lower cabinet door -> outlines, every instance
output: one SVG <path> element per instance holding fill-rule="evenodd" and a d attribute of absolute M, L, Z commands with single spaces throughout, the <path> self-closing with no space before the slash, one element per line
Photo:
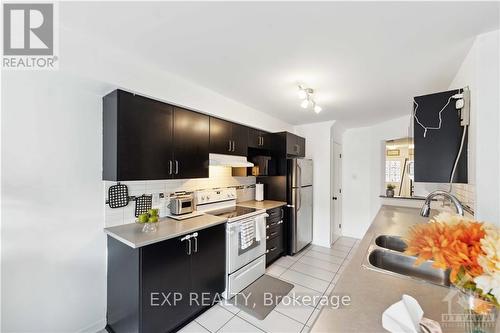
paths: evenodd
<path fill-rule="evenodd" d="M 225 274 L 226 252 L 226 224 L 222 224 L 205 229 L 198 232 L 197 240 L 193 245 L 193 254 L 191 255 L 192 297 L 193 301 L 197 295 L 198 302 L 192 302 L 192 307 L 198 310 L 207 305 L 211 305 L 215 297 L 219 297 L 225 289 Z"/>
<path fill-rule="evenodd" d="M 189 304 L 191 258 L 188 254 L 187 241 L 180 241 L 180 237 L 143 247 L 141 250 L 140 263 L 142 270 L 140 282 L 141 297 L 140 312 L 140 333 L 147 333 L 168 332 L 175 329 L 193 315 L 193 310 Z M 129 291 L 123 290 L 124 294 Z"/>

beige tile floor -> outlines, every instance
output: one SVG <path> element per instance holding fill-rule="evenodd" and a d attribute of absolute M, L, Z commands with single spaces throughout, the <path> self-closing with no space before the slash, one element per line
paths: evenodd
<path fill-rule="evenodd" d="M 359 244 L 359 240 L 352 238 L 342 237 L 335 242 L 331 248 L 322 247 L 311 245 L 293 257 L 288 256 L 281 258 L 267 268 L 266 274 L 274 276 L 291 283 L 295 286 L 290 293 L 297 295 L 319 296 L 330 294 L 348 262 L 352 257 Z M 278 304 L 274 310 L 263 320 L 259 320 L 231 305 L 219 303 L 198 317 L 180 331 L 184 333 L 193 332 L 197 333 L 220 332 L 238 333 L 243 332 L 266 332 L 273 333 L 277 332 L 296 333 L 308 332 L 319 313 L 321 304 Z"/>

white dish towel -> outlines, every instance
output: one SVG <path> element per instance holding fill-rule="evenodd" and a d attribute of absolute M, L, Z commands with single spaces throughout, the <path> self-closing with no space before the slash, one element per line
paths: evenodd
<path fill-rule="evenodd" d="M 240 223 L 240 250 L 244 250 L 252 245 L 255 240 L 255 221 L 256 220 L 253 219 L 246 221 Z"/>

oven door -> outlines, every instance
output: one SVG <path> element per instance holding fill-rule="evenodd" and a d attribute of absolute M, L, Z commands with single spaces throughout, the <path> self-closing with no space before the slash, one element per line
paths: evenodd
<path fill-rule="evenodd" d="M 249 218 L 233 222 L 227 224 L 227 248 L 227 264 L 226 266 L 227 274 L 231 274 L 237 270 L 265 253 L 266 249 L 266 213 Z M 241 234 L 242 225 L 245 225 L 249 221 L 255 221 L 255 235 L 257 240 L 250 246 L 246 247 L 242 246 L 242 238 Z"/>

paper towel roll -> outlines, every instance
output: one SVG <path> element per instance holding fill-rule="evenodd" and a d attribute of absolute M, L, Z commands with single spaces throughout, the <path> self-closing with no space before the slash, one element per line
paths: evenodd
<path fill-rule="evenodd" d="M 255 196 L 255 200 L 258 201 L 263 201 L 264 199 L 264 184 L 256 184 Z"/>

